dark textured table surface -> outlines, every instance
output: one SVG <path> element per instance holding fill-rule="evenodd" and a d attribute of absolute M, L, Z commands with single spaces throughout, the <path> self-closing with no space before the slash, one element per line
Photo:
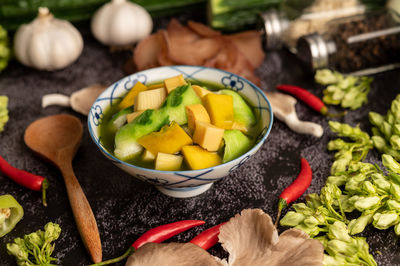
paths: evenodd
<path fill-rule="evenodd" d="M 309 161 L 314 172 L 313 181 L 306 193 L 319 192 L 329 174 L 333 153 L 326 151 L 326 145 L 334 136 L 327 128 L 328 119 L 321 116 L 299 102 L 296 107 L 300 118 L 321 124 L 326 131 L 322 138 L 296 134 L 279 121 L 275 120 L 271 134 L 257 154 L 237 171 L 214 184 L 208 191 L 194 198 L 182 199 L 171 198 L 162 194 L 152 186 L 135 179 L 115 166 L 102 155 L 90 138 L 85 117 L 63 107 L 41 108 L 41 97 L 49 93 L 70 94 L 76 90 L 94 83 L 110 84 L 124 76 L 122 68 L 129 54 L 125 53 L 111 54 L 108 49 L 93 39 L 86 25 L 81 25 L 80 29 L 85 41 L 84 51 L 78 60 L 66 69 L 54 72 L 44 72 L 31 69 L 14 62 L 0 75 L 0 95 L 8 95 L 10 120 L 0 138 L 0 154 L 13 165 L 48 178 L 51 186 L 48 192 L 48 208 L 42 207 L 40 193 L 30 191 L 12 182 L 0 172 L 0 194 L 11 194 L 20 202 L 26 214 L 13 231 L 0 239 L 0 265 L 15 265 L 14 258 L 6 254 L 6 244 L 15 238 L 42 228 L 49 221 L 61 224 L 62 231 L 54 252 L 61 265 L 89 265 L 90 261 L 76 228 L 61 175 L 57 169 L 49 165 L 33 154 L 23 142 L 24 129 L 36 119 L 55 114 L 66 113 L 78 116 L 85 128 L 82 144 L 73 163 L 77 177 L 93 209 L 101 235 L 104 260 L 121 255 L 139 235 L 152 227 L 182 219 L 204 219 L 207 225 L 190 230 L 175 237 L 171 241 L 187 241 L 202 230 L 227 220 L 245 208 L 260 208 L 274 217 L 280 192 L 291 182 L 299 172 L 301 155 Z M 262 80 L 262 89 L 271 90 L 278 83 L 291 83 L 306 87 L 318 95 L 322 94 L 321 88 L 314 84 L 312 76 L 306 73 L 293 55 L 283 51 L 278 53 L 267 53 L 265 61 L 257 71 Z M 368 112 L 372 110 L 385 114 L 396 94 L 400 92 L 400 70 L 376 75 L 367 105 L 356 111 L 351 111 L 340 121 L 355 125 L 360 124 L 362 129 L 369 131 Z M 393 230 L 380 231 L 369 227 L 363 234 L 367 237 L 371 251 L 379 265 L 400 265 L 399 247 Z M 380 155 L 372 150 L 366 160 L 378 163 Z M 210 252 L 221 257 L 226 255 L 220 246 L 216 246 Z M 167 20 L 156 21 L 156 26 L 165 25 Z"/>

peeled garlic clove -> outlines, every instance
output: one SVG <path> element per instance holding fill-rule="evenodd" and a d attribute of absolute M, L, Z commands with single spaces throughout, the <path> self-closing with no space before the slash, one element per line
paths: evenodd
<path fill-rule="evenodd" d="M 124 0 L 112 0 L 112 1 L 102 6 L 93 16 L 91 23 L 91 29 L 93 34 L 97 40 L 106 45 L 121 46 L 125 46 L 133 44 L 141 40 L 150 35 L 153 27 L 153 23 L 150 14 L 142 7 L 134 3 Z"/>
<path fill-rule="evenodd" d="M 45 108 L 49 106 L 54 105 L 69 107 L 70 105 L 70 97 L 60 94 L 47 94 L 49 95 L 44 95 L 42 98 L 42 108 Z"/>
<path fill-rule="evenodd" d="M 22 25 L 18 29 L 15 35 L 14 42 L 14 50 L 18 61 L 27 66 L 33 67 L 42 70 L 55 70 L 64 68 L 74 62 L 80 55 L 83 49 L 83 39 L 79 32 L 70 22 L 54 18 L 46 7 L 40 7 L 38 15 L 31 23 Z"/>

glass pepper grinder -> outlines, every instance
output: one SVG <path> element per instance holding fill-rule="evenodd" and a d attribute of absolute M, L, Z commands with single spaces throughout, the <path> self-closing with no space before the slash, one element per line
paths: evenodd
<path fill-rule="evenodd" d="M 326 29 L 325 24 L 332 19 L 365 13 L 366 7 L 357 0 L 307 0 L 301 1 L 287 0 L 283 2 L 280 11 L 270 10 L 261 14 L 262 25 L 265 35 L 265 45 L 267 49 L 278 49 L 285 46 L 295 53 L 297 40 L 302 36 L 316 32 L 324 32 Z"/>
<path fill-rule="evenodd" d="M 327 67 L 335 69 L 343 73 L 354 73 L 362 75 L 367 75 L 399 67 L 400 59 L 400 18 L 398 13 L 390 10 L 385 11 L 364 13 L 364 15 L 353 16 L 332 21 L 327 25 L 329 30 L 322 34 L 316 33 L 301 37 L 297 43 L 297 57 L 312 69 L 326 68 Z"/>

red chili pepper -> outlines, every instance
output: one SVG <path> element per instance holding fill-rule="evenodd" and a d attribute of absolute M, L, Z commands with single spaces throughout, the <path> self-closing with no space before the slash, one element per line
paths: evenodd
<path fill-rule="evenodd" d="M 43 205 L 47 207 L 46 196 L 46 191 L 48 187 L 48 183 L 47 179 L 41 176 L 35 175 L 23 170 L 18 169 L 10 165 L 4 158 L 0 156 L 0 171 L 2 172 L 12 180 L 18 184 L 35 191 L 42 191 L 42 197 Z"/>
<path fill-rule="evenodd" d="M 307 189 L 310 186 L 312 178 L 312 170 L 309 164 L 305 158 L 301 158 L 301 170 L 299 174 L 295 180 L 281 193 L 280 198 L 278 204 L 278 214 L 275 223 L 275 228 L 279 220 L 282 210 L 286 207 L 292 202 L 299 198 Z"/>
<path fill-rule="evenodd" d="M 205 250 L 207 250 L 213 246 L 217 243 L 218 243 L 218 236 L 220 231 L 219 230 L 221 226 L 226 223 L 222 223 L 218 225 L 217 225 L 206 230 L 202 232 L 191 240 L 190 243 L 196 244 L 197 245 Z"/>
<path fill-rule="evenodd" d="M 143 245 L 147 243 L 160 243 L 178 234 L 196 226 L 204 224 L 206 222 L 199 220 L 184 220 L 172 223 L 163 225 L 150 229 L 137 239 L 125 253 L 119 257 L 95 264 L 92 264 L 92 266 L 97 266 L 106 265 L 118 262 L 124 259 L 132 254 L 139 248 Z"/>
<path fill-rule="evenodd" d="M 305 89 L 304 89 L 300 87 L 291 85 L 282 84 L 275 87 L 279 90 L 286 92 L 293 95 L 294 96 L 305 103 L 314 110 L 322 114 L 323 115 L 333 117 L 338 116 L 342 116 L 346 114 L 346 112 L 339 113 L 337 114 L 333 114 L 329 113 L 327 108 L 323 102 L 323 101 L 313 94 Z"/>

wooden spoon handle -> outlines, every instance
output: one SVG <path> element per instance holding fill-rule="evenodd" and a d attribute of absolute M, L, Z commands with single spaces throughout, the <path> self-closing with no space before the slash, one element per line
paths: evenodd
<path fill-rule="evenodd" d="M 78 230 L 85 246 L 91 258 L 94 263 L 98 263 L 102 261 L 102 250 L 100 237 L 96 221 L 93 213 L 89 203 L 73 171 L 71 163 L 64 163 L 60 168 L 63 175 L 67 191 L 68 196 L 72 210 Z"/>

